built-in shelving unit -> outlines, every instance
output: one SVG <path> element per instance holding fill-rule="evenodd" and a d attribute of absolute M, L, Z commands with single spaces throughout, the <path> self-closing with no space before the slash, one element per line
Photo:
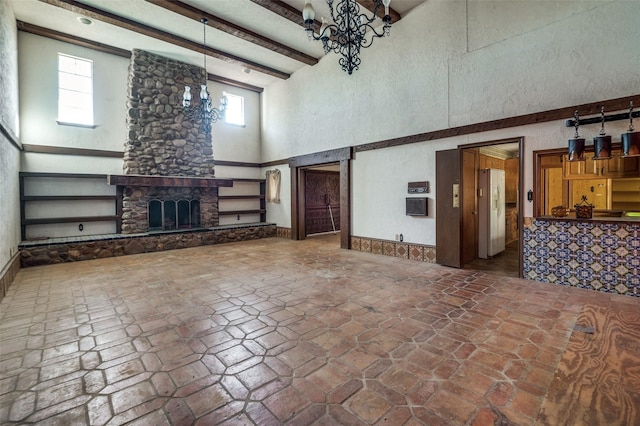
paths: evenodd
<path fill-rule="evenodd" d="M 77 233 L 88 233 L 84 223 L 104 223 L 96 225 L 102 230 L 109 229 L 98 233 L 116 233 L 120 226 L 121 217 L 117 213 L 120 200 L 113 186 L 107 185 L 107 175 L 99 174 L 52 173 L 21 172 L 19 175 L 20 187 L 21 217 L 21 234 L 22 240 L 53 237 L 49 233 L 41 235 L 36 231 L 38 225 L 62 225 L 77 224 Z M 242 185 L 239 193 L 218 195 L 220 217 L 237 216 L 239 222 L 244 215 L 246 221 L 256 222 L 250 216 L 259 215 L 259 222 L 266 222 L 266 179 L 231 178 L 232 182 Z M 242 205 L 242 201 L 248 201 L 247 206 Z M 232 186 L 228 190 L 233 191 Z"/>

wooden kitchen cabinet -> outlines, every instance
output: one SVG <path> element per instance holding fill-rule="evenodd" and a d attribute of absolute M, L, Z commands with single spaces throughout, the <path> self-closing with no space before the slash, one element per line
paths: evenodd
<path fill-rule="evenodd" d="M 593 179 L 594 177 L 611 178 L 615 178 L 640 177 L 640 157 L 623 157 L 618 149 L 612 152 L 612 157 L 607 159 L 594 160 L 591 154 L 585 155 L 585 160 L 569 162 L 567 154 L 563 155 L 563 170 L 565 179 Z"/>
<path fill-rule="evenodd" d="M 564 179 L 591 179 L 598 176 L 599 168 L 595 161 L 589 155 L 585 160 L 575 161 L 568 161 L 568 153 L 563 156 L 563 163 Z M 604 160 L 598 160 L 599 162 Z"/>
<path fill-rule="evenodd" d="M 504 161 L 505 169 L 505 201 L 508 203 L 517 203 L 518 192 L 519 170 L 519 158 L 512 158 Z"/>
<path fill-rule="evenodd" d="M 479 154 L 479 169 L 496 169 L 505 170 L 505 160 L 499 158 L 488 156 L 483 154 Z"/>
<path fill-rule="evenodd" d="M 580 203 L 583 195 L 587 197 L 587 202 L 593 205 L 595 210 L 611 210 L 611 179 L 575 179 L 570 182 L 570 195 L 569 206 L 573 209 L 575 205 Z"/>
<path fill-rule="evenodd" d="M 601 174 L 606 177 L 614 178 L 635 177 L 640 177 L 640 157 L 629 157 L 617 156 L 606 160 L 600 160 L 604 163 L 601 167 Z"/>

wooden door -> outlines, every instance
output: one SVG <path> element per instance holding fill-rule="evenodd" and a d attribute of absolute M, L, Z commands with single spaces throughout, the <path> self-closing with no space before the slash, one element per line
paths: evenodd
<path fill-rule="evenodd" d="M 340 172 L 307 170 L 305 174 L 305 227 L 307 235 L 318 233 L 334 232 L 340 230 Z"/>
<path fill-rule="evenodd" d="M 461 245 L 462 251 L 462 263 L 463 265 L 476 259 L 478 252 L 478 217 L 477 213 L 478 161 L 478 154 L 477 149 L 464 149 L 462 152 L 462 187 L 461 192 L 462 202 L 461 206 L 462 222 Z"/>
<path fill-rule="evenodd" d="M 460 234 L 460 195 L 462 188 L 460 188 L 460 155 L 457 149 L 436 152 L 436 263 L 446 266 L 461 268 Z"/>

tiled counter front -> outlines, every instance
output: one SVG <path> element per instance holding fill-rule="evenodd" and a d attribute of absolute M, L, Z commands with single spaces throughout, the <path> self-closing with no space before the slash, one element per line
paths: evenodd
<path fill-rule="evenodd" d="M 536 219 L 524 231 L 524 277 L 533 280 L 640 297 L 640 222 L 618 222 Z"/>

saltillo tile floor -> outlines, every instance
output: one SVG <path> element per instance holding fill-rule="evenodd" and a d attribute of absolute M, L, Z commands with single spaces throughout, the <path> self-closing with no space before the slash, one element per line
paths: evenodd
<path fill-rule="evenodd" d="M 582 307 L 588 303 L 608 309 L 640 310 L 639 299 L 446 267 L 409 260 L 339 249 L 337 236 L 329 235 L 296 242 L 278 238 L 22 269 L 0 306 L 0 424 L 93 425 L 218 425 L 347 425 L 370 424 L 403 425 L 533 425 Z"/>

